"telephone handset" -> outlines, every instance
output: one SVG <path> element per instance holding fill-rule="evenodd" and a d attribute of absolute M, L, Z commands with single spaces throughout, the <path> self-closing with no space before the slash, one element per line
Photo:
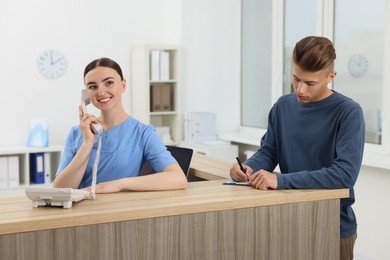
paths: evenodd
<path fill-rule="evenodd" d="M 82 89 L 81 102 L 82 109 L 84 114 L 87 113 L 86 111 L 86 107 L 89 103 L 90 105 L 90 100 L 88 96 L 87 91 L 84 89 Z M 96 123 L 92 123 L 91 125 L 91 129 L 94 134 L 97 135 L 102 129 L 102 128 L 101 124 Z"/>

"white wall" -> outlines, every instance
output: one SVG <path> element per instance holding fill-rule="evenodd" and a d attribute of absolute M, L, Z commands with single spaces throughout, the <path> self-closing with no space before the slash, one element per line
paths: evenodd
<path fill-rule="evenodd" d="M 0 88 L 1 98 L 0 107 L 2 123 L 1 124 L 0 145 L 22 145 L 26 143 L 28 135 L 30 118 L 37 117 L 47 118 L 49 122 L 49 144 L 64 144 L 66 135 L 72 125 L 78 124 L 78 105 L 80 98 L 80 90 L 83 86 L 83 69 L 91 60 L 104 56 L 112 58 L 121 65 L 126 78 L 130 78 L 131 45 L 142 43 L 181 44 L 181 0 L 118 0 L 114 1 L 96 0 L 53 0 L 1 0 L 0 5 L 0 71 L 1 79 Z M 68 70 L 64 76 L 56 80 L 48 80 L 39 75 L 35 65 L 38 54 L 46 48 L 54 48 L 60 50 L 68 57 Z M 124 97 L 124 104 L 130 111 L 130 96 L 131 90 L 130 87 Z"/>
<path fill-rule="evenodd" d="M 23 145 L 27 139 L 29 119 L 33 117 L 45 117 L 49 119 L 50 143 L 63 144 L 70 127 L 78 122 L 79 90 L 82 86 L 82 73 L 85 66 L 92 59 L 103 56 L 111 57 L 120 63 L 125 75 L 130 81 L 131 45 L 140 43 L 159 44 L 183 44 L 183 108 L 185 112 L 200 111 L 209 111 L 218 113 L 218 131 L 233 131 L 240 125 L 240 0 L 118 0 L 114 1 L 96 0 L 35 0 L 1 0 L 0 5 L 0 72 L 1 78 L 0 91 L 1 95 L 0 110 L 1 115 L 0 146 L 18 144 Z M 357 243 L 355 249 L 356 259 L 385 260 L 390 258 L 387 235 L 390 234 L 390 209 L 388 201 L 390 197 L 390 171 L 367 167 L 363 167 L 356 185 L 356 200 L 355 209 L 359 222 Z M 38 74 L 35 64 L 37 56 L 45 48 L 55 48 L 64 52 L 68 57 L 69 67 L 66 75 L 57 80 L 47 80 Z M 130 88 L 123 100 L 126 107 L 130 108 Z"/>
<path fill-rule="evenodd" d="M 363 166 L 359 175 L 358 180 L 355 186 L 355 193 L 356 201 L 353 207 L 357 216 L 358 226 L 358 236 L 355 248 L 355 260 L 386 260 L 390 259 L 390 252 L 388 235 L 390 234 L 390 225 L 389 221 L 390 217 L 390 190 L 389 186 L 390 182 L 390 171 L 377 168 Z"/>
<path fill-rule="evenodd" d="M 184 91 L 183 102 L 184 112 L 196 112 L 205 111 L 217 113 L 217 131 L 220 132 L 234 131 L 238 129 L 240 122 L 240 1 L 234 0 L 198 0 L 194 1 L 182 0 L 183 10 L 182 20 L 183 30 L 183 79 Z"/>
<path fill-rule="evenodd" d="M 104 56 L 111 57 L 121 65 L 128 82 L 128 90 L 124 97 L 124 103 L 130 113 L 131 45 L 140 43 L 173 44 L 183 44 L 183 112 L 196 111 L 209 111 L 217 113 L 218 131 L 232 131 L 239 127 L 240 67 L 239 51 L 240 35 L 240 1 L 235 0 L 195 1 L 167 0 L 119 0 L 111 2 L 100 0 L 71 1 L 61 0 L 54 1 L 46 0 L 31 1 L 27 0 L 0 1 L 0 48 L 2 84 L 0 86 L 2 97 L 0 104 L 1 118 L 4 123 L 0 136 L 0 145 L 23 145 L 27 141 L 30 118 L 43 117 L 49 120 L 49 144 L 63 144 L 70 127 L 78 123 L 79 89 L 83 86 L 82 75 L 85 65 L 93 59 Z M 36 69 L 36 60 L 39 53 L 48 48 L 58 49 L 66 55 L 68 60 L 68 70 L 64 76 L 56 80 L 49 80 L 42 77 Z"/>

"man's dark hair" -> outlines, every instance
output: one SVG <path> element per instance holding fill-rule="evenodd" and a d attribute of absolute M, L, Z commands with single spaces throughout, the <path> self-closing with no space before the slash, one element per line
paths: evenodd
<path fill-rule="evenodd" d="M 329 71 L 334 69 L 334 61 L 336 58 L 336 54 L 335 49 L 332 42 L 328 39 L 324 37 L 313 36 L 309 36 L 300 40 L 295 46 L 293 53 L 293 62 L 303 70 L 313 72 L 319 71 L 324 69 L 329 68 Z"/>

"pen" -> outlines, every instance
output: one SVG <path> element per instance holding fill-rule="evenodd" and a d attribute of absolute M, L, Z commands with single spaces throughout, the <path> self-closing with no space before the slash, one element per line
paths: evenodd
<path fill-rule="evenodd" d="M 241 171 L 245 173 L 246 176 L 246 171 L 243 166 L 241 162 L 237 156 L 236 159 L 240 167 Z M 248 177 L 247 175 L 247 179 L 248 181 Z"/>

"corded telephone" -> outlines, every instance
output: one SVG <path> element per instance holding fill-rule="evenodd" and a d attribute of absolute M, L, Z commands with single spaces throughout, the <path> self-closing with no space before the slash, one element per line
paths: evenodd
<path fill-rule="evenodd" d="M 87 93 L 86 89 L 82 89 L 81 100 L 81 106 L 84 114 L 87 113 L 86 106 L 91 103 Z M 93 123 L 91 125 L 91 129 L 94 134 L 97 135 L 102 129 L 102 128 L 101 124 Z"/>
<path fill-rule="evenodd" d="M 79 189 L 65 188 L 37 187 L 29 187 L 25 189 L 26 194 L 28 198 L 32 200 L 32 207 L 36 208 L 40 206 L 61 206 L 64 208 L 71 208 L 73 203 L 86 199 L 96 199 L 95 191 L 97 176 L 97 172 L 100 155 L 102 140 L 100 132 L 103 127 L 99 124 L 91 124 L 91 129 L 94 134 L 98 135 L 98 146 L 95 160 L 93 170 L 92 180 L 91 191 L 87 191 Z M 81 104 L 83 112 L 86 113 L 86 107 L 90 102 L 90 100 L 85 89 L 82 89 Z"/>
<path fill-rule="evenodd" d="M 92 183 L 90 191 L 80 189 L 64 188 L 38 187 L 27 187 L 25 190 L 27 197 L 32 200 L 32 207 L 36 208 L 40 206 L 61 206 L 64 208 L 71 208 L 73 203 L 86 199 L 96 199 L 95 191 L 97 178 L 97 172 L 100 155 L 102 141 L 101 140 L 101 135 L 99 135 L 98 142 L 98 146 L 95 160 L 93 168 Z"/>

